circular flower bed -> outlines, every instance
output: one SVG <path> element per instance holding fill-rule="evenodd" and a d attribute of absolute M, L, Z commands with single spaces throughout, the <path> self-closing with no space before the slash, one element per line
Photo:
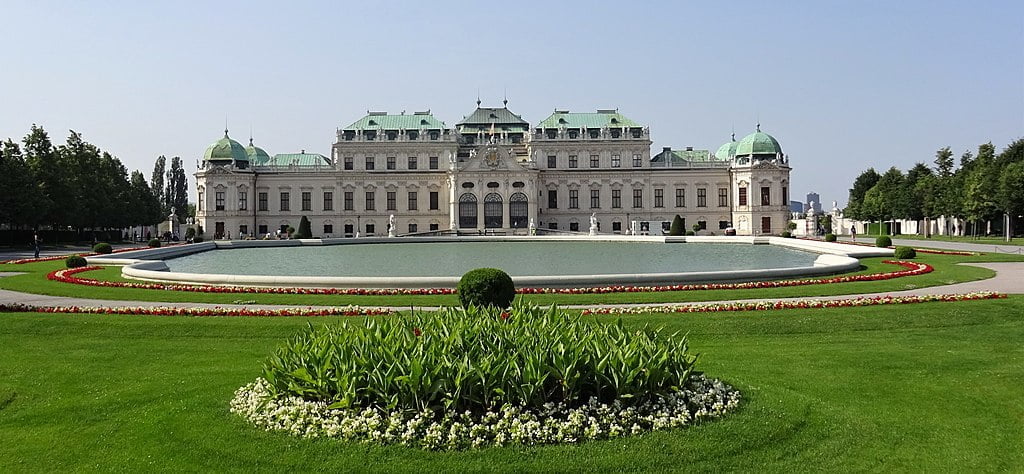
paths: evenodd
<path fill-rule="evenodd" d="M 687 353 L 686 337 L 647 327 L 628 329 L 620 323 L 602 324 L 579 314 L 516 304 L 510 311 L 475 307 L 467 309 L 446 308 L 436 313 L 342 322 L 341 326 L 310 326 L 283 345 L 265 362 L 262 377 L 238 390 L 230 408 L 260 428 L 285 431 L 302 436 L 326 436 L 377 443 L 396 443 L 435 449 L 475 447 L 487 445 L 558 443 L 607 438 L 681 426 L 723 414 L 738 405 L 739 393 L 720 382 L 705 378 L 693 369 L 696 357 Z"/>
<path fill-rule="evenodd" d="M 41 306 L 21 304 L 0 304 L 0 312 L 22 312 L 76 314 L 110 314 L 133 315 L 176 316 L 233 316 L 256 317 L 295 316 L 363 316 L 391 314 L 392 310 L 377 308 L 362 308 L 358 306 L 307 308 L 266 309 L 232 308 L 215 307 L 211 308 L 161 307 L 99 307 L 77 306 Z"/>
<path fill-rule="evenodd" d="M 573 288 L 516 288 L 517 294 L 596 294 L 709 290 L 749 289 L 772 288 L 865 281 L 880 281 L 929 273 L 934 270 L 932 266 L 923 263 L 893 260 L 887 260 L 882 263 L 900 266 L 905 269 L 892 272 L 846 276 L 818 279 L 803 279 L 733 283 L 639 286 L 625 285 Z M 80 268 L 53 271 L 46 277 L 51 280 L 80 285 L 178 291 L 217 293 L 288 294 L 331 295 L 447 295 L 456 293 L 455 289 L 445 288 L 326 288 L 268 287 L 222 286 L 124 282 L 107 281 L 76 277 L 78 273 L 100 269 L 101 267 L 92 266 Z"/>

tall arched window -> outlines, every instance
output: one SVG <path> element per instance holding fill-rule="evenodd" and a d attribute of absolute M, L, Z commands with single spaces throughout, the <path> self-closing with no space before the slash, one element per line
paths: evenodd
<path fill-rule="evenodd" d="M 484 220 L 485 228 L 499 228 L 503 227 L 503 200 L 499 193 L 490 193 L 485 196 L 484 203 Z"/>
<path fill-rule="evenodd" d="M 528 224 L 528 199 L 525 193 L 518 192 L 510 196 L 509 204 L 510 224 L 510 228 L 526 228 Z"/>
<path fill-rule="evenodd" d="M 459 228 L 477 228 L 477 218 L 478 214 L 477 209 L 477 199 L 475 195 L 471 193 L 465 193 L 460 196 L 459 203 Z"/>

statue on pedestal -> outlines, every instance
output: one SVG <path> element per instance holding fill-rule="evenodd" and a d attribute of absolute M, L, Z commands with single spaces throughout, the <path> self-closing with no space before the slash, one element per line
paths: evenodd
<path fill-rule="evenodd" d="M 597 235 L 598 227 L 598 221 L 596 217 L 596 213 L 592 213 L 590 219 L 589 236 L 593 236 Z"/>
<path fill-rule="evenodd" d="M 395 237 L 395 218 L 394 214 L 390 214 L 389 216 L 388 223 L 388 237 Z"/>

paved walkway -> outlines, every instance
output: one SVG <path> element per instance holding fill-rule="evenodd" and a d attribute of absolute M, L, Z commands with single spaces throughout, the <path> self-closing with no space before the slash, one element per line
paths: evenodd
<path fill-rule="evenodd" d="M 722 302 L 789 301 L 798 300 L 830 300 L 854 298 L 860 296 L 868 297 L 889 295 L 898 296 L 945 294 L 990 291 L 1011 294 L 1024 294 L 1024 262 L 1000 262 L 996 263 L 972 263 L 967 265 L 988 268 L 997 272 L 994 278 L 977 281 L 925 288 L 859 295 L 846 295 L 807 297 L 712 301 L 689 303 L 653 303 L 631 304 L 579 305 L 566 305 L 567 308 L 624 307 L 677 305 Z M 118 307 L 166 307 L 199 308 L 256 309 L 284 309 L 309 306 L 289 305 L 234 304 L 226 304 L 105 300 L 42 295 L 0 290 L 0 304 L 24 304 L 40 306 Z M 17 274 L 13 272 L 0 272 L 0 278 Z M 247 300 L 247 294 L 238 294 L 238 301 Z M 416 306 L 418 309 L 431 310 L 437 308 Z M 380 307 L 401 310 L 405 307 Z"/>

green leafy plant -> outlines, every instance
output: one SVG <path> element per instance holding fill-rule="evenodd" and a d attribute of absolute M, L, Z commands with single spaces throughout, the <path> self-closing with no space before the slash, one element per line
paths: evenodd
<path fill-rule="evenodd" d="M 300 220 L 298 231 L 293 233 L 292 238 L 299 239 L 307 239 L 312 238 L 311 226 L 310 222 L 306 216 L 302 216 Z"/>
<path fill-rule="evenodd" d="M 309 326 L 277 350 L 264 365 L 263 375 L 277 396 L 298 396 L 308 400 L 323 401 L 336 408 L 378 407 L 396 411 L 434 412 L 465 411 L 479 413 L 505 405 L 541 408 L 547 403 L 580 404 L 594 398 L 606 403 L 617 399 L 626 403 L 647 401 L 685 387 L 696 357 L 687 353 L 687 339 L 679 333 L 667 334 L 655 327 L 627 328 L 620 323 L 602 324 L 576 313 L 518 304 L 509 311 L 492 308 L 448 308 L 435 313 L 419 313 L 406 317 L 378 318 L 342 322 L 341 326 Z"/>
<path fill-rule="evenodd" d="M 690 236 L 694 236 L 695 234 L 695 232 L 691 230 L 687 230 L 685 234 L 685 235 Z"/>
<path fill-rule="evenodd" d="M 65 259 L 65 263 L 67 268 L 75 268 L 84 267 L 88 265 L 87 261 L 84 257 L 76 255 L 72 255 Z"/>
<path fill-rule="evenodd" d="M 786 238 L 791 238 L 792 236 L 791 232 L 787 230 L 780 233 L 780 236 Z"/>
<path fill-rule="evenodd" d="M 897 246 L 894 251 L 894 258 L 900 260 L 905 260 L 912 259 L 916 258 L 916 250 L 911 247 L 901 246 Z"/>
<path fill-rule="evenodd" d="M 888 236 L 880 236 L 876 238 L 875 245 L 882 248 L 892 246 L 892 239 Z"/>
<path fill-rule="evenodd" d="M 153 248 L 157 248 L 161 246 L 161 243 L 159 239 L 152 239 L 148 242 L 148 246 Z"/>
<path fill-rule="evenodd" d="M 478 268 L 465 273 L 461 278 L 457 286 L 457 292 L 462 306 L 468 308 L 472 306 L 494 306 L 500 308 L 506 308 L 510 306 L 515 296 L 515 286 L 510 276 L 502 270 L 494 268 Z"/>
<path fill-rule="evenodd" d="M 827 242 L 835 242 L 837 239 L 836 235 L 831 233 L 829 233 L 824 236 L 824 240 Z"/>
<path fill-rule="evenodd" d="M 108 254 L 112 253 L 112 248 L 110 244 L 105 242 L 101 242 L 94 245 L 92 249 L 93 252 L 99 254 Z"/>
<path fill-rule="evenodd" d="M 669 236 L 679 236 L 683 235 L 684 231 L 684 227 L 683 220 L 680 215 L 677 214 L 673 219 L 669 231 Z"/>
<path fill-rule="evenodd" d="M 185 236 L 185 240 L 189 240 L 193 239 L 196 235 L 196 229 L 192 227 L 190 227 L 186 229 Z"/>

